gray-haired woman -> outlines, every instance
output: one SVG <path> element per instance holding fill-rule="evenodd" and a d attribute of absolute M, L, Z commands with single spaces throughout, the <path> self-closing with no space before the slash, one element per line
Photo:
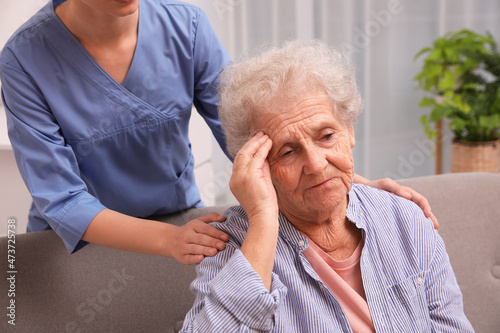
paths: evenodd
<path fill-rule="evenodd" d="M 351 68 L 344 57 L 321 42 L 297 42 L 272 49 L 257 57 L 232 66 L 224 71 L 220 92 L 220 116 L 231 153 L 235 155 L 231 189 L 242 205 L 228 210 L 226 222 L 216 226 L 231 236 L 225 250 L 212 257 L 204 259 L 198 267 L 198 276 L 191 286 L 197 298 L 184 323 L 183 332 L 252 332 L 261 331 L 284 332 L 468 332 L 473 330 L 463 312 L 462 298 L 441 238 L 434 229 L 431 222 L 414 203 L 383 191 L 353 183 L 354 170 L 351 150 L 355 144 L 353 125 L 361 111 L 361 102 Z"/>

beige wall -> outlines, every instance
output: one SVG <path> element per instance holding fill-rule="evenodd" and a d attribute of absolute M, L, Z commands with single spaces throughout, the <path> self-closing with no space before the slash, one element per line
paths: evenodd
<path fill-rule="evenodd" d="M 26 229 L 28 213 L 28 211 L 31 201 L 30 195 L 23 182 L 16 166 L 12 150 L 1 149 L 0 152 L 0 182 L 1 186 L 0 193 L 0 236 L 4 236 L 7 235 L 7 221 L 12 218 L 16 219 L 16 233 L 24 233 Z"/>

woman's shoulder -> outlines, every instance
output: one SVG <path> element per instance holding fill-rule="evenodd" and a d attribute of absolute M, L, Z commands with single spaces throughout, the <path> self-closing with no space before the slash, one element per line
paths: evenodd
<path fill-rule="evenodd" d="M 242 206 L 238 205 L 230 207 L 223 214 L 227 219 L 223 222 L 216 223 L 210 224 L 213 226 L 229 235 L 231 239 L 232 239 L 241 245 L 246 235 L 248 228 L 248 218 Z"/>
<path fill-rule="evenodd" d="M 172 12 L 175 14 L 187 14 L 197 16 L 204 12 L 201 8 L 193 4 L 175 0 L 142 0 L 145 5 L 158 11 L 165 10 Z"/>
<path fill-rule="evenodd" d="M 397 211 L 401 209 L 412 211 L 421 211 L 421 209 L 412 201 L 389 192 L 361 184 L 354 184 L 349 194 L 355 198 L 360 207 L 371 210 L 380 211 L 382 207 L 388 208 L 392 211 Z"/>
<path fill-rule="evenodd" d="M 432 221 L 426 217 L 421 209 L 411 201 L 387 192 L 362 185 L 356 185 L 353 192 L 355 200 L 358 206 L 355 212 L 349 213 L 354 216 L 357 225 L 362 224 L 366 232 L 366 240 L 370 245 L 376 242 L 378 246 L 372 247 L 380 250 L 381 259 L 390 261 L 397 257 L 400 262 L 408 262 L 408 267 L 416 264 L 420 267 L 427 267 L 430 263 L 439 238 L 434 229 Z"/>
<path fill-rule="evenodd" d="M 354 184 L 350 194 L 350 214 L 358 215 L 360 219 L 365 221 L 368 227 L 379 229 L 397 230 L 404 233 L 414 233 L 417 229 L 422 230 L 428 229 L 433 231 L 432 221 L 426 217 L 420 207 L 410 200 L 406 199 L 383 190 L 381 190 L 364 185 Z"/>
<path fill-rule="evenodd" d="M 173 38 L 188 41 L 193 44 L 200 29 L 204 30 L 208 30 L 209 21 L 203 10 L 195 5 L 179 1 L 169 0 L 142 0 L 140 10 L 142 10 L 141 16 L 144 20 L 141 24 L 142 29 L 149 34 L 154 35 L 157 42 L 163 40 L 168 41 Z"/>
<path fill-rule="evenodd" d="M 49 2 L 30 18 L 19 27 L 8 39 L 0 53 L 0 60 L 2 63 L 9 64 L 19 55 L 25 53 L 31 54 L 32 52 L 30 48 L 40 49 L 36 42 L 41 42 L 41 36 L 44 35 L 45 23 L 46 21 L 57 19 L 52 9 L 52 2 Z"/>

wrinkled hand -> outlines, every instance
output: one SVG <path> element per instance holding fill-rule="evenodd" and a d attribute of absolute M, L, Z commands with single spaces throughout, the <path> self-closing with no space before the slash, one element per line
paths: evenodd
<path fill-rule="evenodd" d="M 408 187 L 400 185 L 393 180 L 389 178 L 386 178 L 373 181 L 368 181 L 366 185 L 376 188 L 381 189 L 410 200 L 417 204 L 424 212 L 425 216 L 432 219 L 433 224 L 435 229 L 439 229 L 439 224 L 437 219 L 431 211 L 430 205 L 427 199 L 423 196 L 417 192 Z"/>
<path fill-rule="evenodd" d="M 216 255 L 218 251 L 225 249 L 225 243 L 229 238 L 227 234 L 209 225 L 210 222 L 222 222 L 227 218 L 216 213 L 211 214 L 197 218 L 180 227 L 174 226 L 169 232 L 167 238 L 166 245 L 169 249 L 169 256 L 172 257 L 182 264 L 196 264 L 202 261 L 205 256 L 212 256 Z"/>
<path fill-rule="evenodd" d="M 242 206 L 249 217 L 260 216 L 277 216 L 278 212 L 277 196 L 271 180 L 269 165 L 266 158 L 272 146 L 272 142 L 270 138 L 262 132 L 258 132 L 255 136 L 250 139 L 239 151 L 234 159 L 232 176 L 229 183 L 231 191 Z"/>

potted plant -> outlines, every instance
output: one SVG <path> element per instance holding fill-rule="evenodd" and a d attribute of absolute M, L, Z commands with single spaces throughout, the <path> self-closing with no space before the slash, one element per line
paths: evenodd
<path fill-rule="evenodd" d="M 449 126 L 454 135 L 452 146 L 452 172 L 480 171 L 493 172 L 498 172 L 500 152 L 500 55 L 497 49 L 497 44 L 490 34 L 481 35 L 469 30 L 464 29 L 453 33 L 448 33 L 436 39 L 431 47 L 427 47 L 418 52 L 414 59 L 426 55 L 421 72 L 413 78 L 418 82 L 420 88 L 429 94 L 420 101 L 420 107 L 431 107 L 431 112 L 422 116 L 421 121 L 429 139 L 436 139 L 437 133 L 436 124 L 444 119 L 449 121 Z M 492 153 L 490 157 L 485 155 Z"/>

